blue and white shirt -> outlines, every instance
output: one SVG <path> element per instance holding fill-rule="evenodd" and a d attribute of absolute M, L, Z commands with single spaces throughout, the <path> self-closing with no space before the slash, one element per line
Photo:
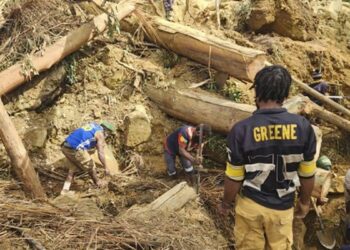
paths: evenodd
<path fill-rule="evenodd" d="M 93 148 L 96 147 L 97 141 L 95 135 L 98 131 L 103 131 L 103 127 L 98 124 L 94 122 L 85 125 L 75 130 L 66 138 L 65 142 L 69 144 L 70 147 L 76 150 L 88 150 Z"/>

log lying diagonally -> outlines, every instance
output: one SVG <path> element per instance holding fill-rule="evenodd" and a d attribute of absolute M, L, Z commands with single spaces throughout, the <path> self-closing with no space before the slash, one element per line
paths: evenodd
<path fill-rule="evenodd" d="M 46 195 L 38 177 L 33 167 L 26 150 L 21 139 L 18 134 L 15 127 L 6 111 L 4 105 L 0 99 L 0 137 L 11 160 L 12 166 L 18 178 L 23 185 L 24 191 L 31 197 L 37 199 L 46 199 Z"/>
<path fill-rule="evenodd" d="M 176 118 L 195 124 L 202 123 L 209 123 L 215 131 L 225 134 L 227 134 L 233 125 L 237 122 L 250 116 L 252 112 L 256 109 L 254 106 L 245 104 L 239 104 L 211 94 L 202 90 L 176 90 L 171 88 L 166 91 L 147 84 L 144 89 L 149 98 L 159 106 L 164 111 L 168 114 Z M 323 119 L 323 120 L 335 125 L 344 130 L 350 133 L 350 121 L 338 116 L 311 102 L 308 97 L 302 96 L 296 96 L 286 101 L 284 106 L 289 112 L 297 114 L 305 113 Z"/>
<path fill-rule="evenodd" d="M 140 14 L 139 12 L 134 12 L 138 14 L 149 39 L 154 42 L 181 55 L 189 58 L 204 65 L 229 74 L 239 79 L 252 81 L 259 70 L 263 68 L 266 60 L 264 52 L 257 50 L 240 46 L 233 43 L 205 33 L 190 27 L 177 23 L 170 22 L 158 17 L 149 17 L 144 14 Z"/>
<path fill-rule="evenodd" d="M 266 61 L 264 52 L 240 46 L 205 33 L 190 27 L 177 23 L 169 22 L 159 17 L 149 17 L 144 14 L 137 12 L 139 16 L 148 37 L 152 41 L 183 56 L 187 57 L 202 64 L 215 69 L 221 72 L 224 72 L 241 80 L 253 81 L 256 73 L 266 65 L 272 65 Z M 293 77 L 294 83 L 298 85 L 303 91 L 335 109 L 350 117 L 350 110 L 319 93 L 298 79 Z"/>
<path fill-rule="evenodd" d="M 77 50 L 91 40 L 98 34 L 104 31 L 107 27 L 109 22 L 108 14 L 104 13 L 96 17 L 90 22 L 71 32 L 66 36 L 60 39 L 45 50 L 43 56 L 32 56 L 28 58 L 28 60 L 16 64 L 8 68 L 0 73 L 0 96 L 12 90 L 25 82 L 34 75 L 24 75 L 22 71 L 24 64 L 31 62 L 30 63 L 34 70 L 33 72 L 42 72 L 52 67 L 56 63 L 60 61 L 65 57 Z M 137 4 L 133 1 L 122 1 L 118 6 L 117 18 L 120 20 L 135 10 Z M 109 20 L 113 22 L 113 19 Z"/>

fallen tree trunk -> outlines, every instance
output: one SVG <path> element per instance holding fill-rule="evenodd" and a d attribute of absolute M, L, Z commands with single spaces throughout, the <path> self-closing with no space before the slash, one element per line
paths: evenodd
<path fill-rule="evenodd" d="M 219 38 L 178 23 L 169 22 L 159 17 L 148 18 L 144 18 L 145 14 L 138 14 L 143 25 L 148 38 L 152 41 L 183 56 L 187 57 L 204 65 L 222 72 L 227 73 L 239 79 L 252 81 L 258 71 L 264 67 L 265 63 L 265 53 L 261 51 L 256 50 L 240 46 Z"/>
<path fill-rule="evenodd" d="M 309 107 L 303 111 L 307 114 L 310 114 L 311 116 L 319 118 L 334 125 L 343 130 L 350 132 L 350 121 L 339 116 L 323 108 L 318 105 L 313 103 L 310 101 Z"/>
<path fill-rule="evenodd" d="M 15 127 L 6 111 L 4 105 L 0 99 L 0 137 L 11 160 L 12 165 L 15 172 L 18 178 L 23 185 L 24 191 L 28 194 L 33 198 L 38 199 L 46 199 L 46 195 L 42 187 L 39 179 L 32 165 L 27 152 L 17 132 Z"/>
<path fill-rule="evenodd" d="M 251 114 L 256 108 L 255 106 L 244 104 L 239 104 L 210 94 L 205 91 L 196 90 L 196 91 L 187 89 L 183 90 L 168 89 L 166 92 L 164 89 L 159 89 L 153 86 L 145 85 L 144 89 L 149 98 L 159 106 L 164 111 L 168 114 L 174 117 L 194 124 L 203 123 L 210 124 L 215 131 L 227 134 L 235 123 L 248 117 L 252 115 Z M 350 132 L 350 122 L 345 119 L 326 110 L 310 101 L 310 99 L 304 96 L 296 96 L 284 102 L 284 106 L 289 112 L 297 114 L 306 113 L 319 118 L 344 130 Z"/>
<path fill-rule="evenodd" d="M 0 96 L 7 93 L 28 80 L 30 80 L 33 75 L 51 68 L 54 64 L 62 60 L 63 58 L 77 50 L 86 43 L 105 30 L 111 21 L 113 24 L 113 19 L 109 19 L 108 14 L 104 13 L 96 17 L 90 22 L 73 31 L 50 46 L 46 48 L 43 56 L 30 56 L 28 59 L 16 64 L 1 72 L 0 73 Z M 118 10 L 116 17 L 120 20 L 135 10 L 135 1 L 124 1 L 118 5 Z M 26 76 L 23 72 L 23 67 L 27 67 L 31 67 L 30 71 Z"/>
<path fill-rule="evenodd" d="M 196 124 L 203 123 L 210 124 L 215 131 L 225 134 L 227 134 L 235 123 L 249 117 L 256 108 L 255 106 L 237 103 L 218 97 L 207 92 L 198 90 L 194 91 L 188 90 L 181 90 L 169 89 L 166 91 L 162 89 L 155 88 L 154 86 L 146 85 L 144 89 L 149 98 L 168 114 L 176 118 Z M 303 111 L 308 99 L 308 98 L 298 96 L 287 101 L 285 106 L 291 113 L 299 113 Z"/>
<path fill-rule="evenodd" d="M 320 93 L 309 86 L 298 79 L 294 77 L 292 77 L 294 84 L 295 82 L 298 86 L 300 88 L 307 94 L 314 97 L 319 100 L 323 103 L 328 105 L 336 110 L 341 112 L 345 115 L 349 117 L 350 117 L 350 110 L 341 105 L 337 103 L 331 99 Z"/>

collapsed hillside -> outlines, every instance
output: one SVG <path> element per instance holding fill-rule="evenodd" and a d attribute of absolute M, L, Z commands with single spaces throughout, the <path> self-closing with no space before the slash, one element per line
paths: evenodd
<path fill-rule="evenodd" d="M 169 89 L 185 90 L 194 83 L 199 83 L 211 79 L 200 88 L 207 92 L 239 103 L 254 104 L 254 97 L 249 88 L 251 83 L 243 83 L 234 78 L 229 78 L 224 88 L 219 90 L 214 78 L 215 70 L 187 59 L 146 40 L 137 16 L 133 15 L 120 23 L 120 27 L 109 27 L 109 33 L 98 37 L 48 71 L 35 77 L 26 85 L 3 96 L 2 100 L 26 146 L 50 201 L 47 205 L 36 204 L 25 200 L 24 195 L 15 184 L 8 182 L 13 179 L 9 160 L 2 144 L 0 158 L 1 193 L 0 201 L 4 214 L 0 229 L 0 246 L 5 249 L 26 248 L 27 244 L 23 237 L 18 241 L 18 230 L 10 227 L 17 227 L 49 249 L 90 248 L 156 248 L 211 249 L 230 246 L 234 240 L 232 236 L 232 219 L 225 221 L 217 215 L 216 206 L 222 195 L 222 183 L 225 158 L 224 136 L 218 133 L 210 140 L 206 153 L 205 168 L 217 170 L 203 176 L 200 199 L 176 213 L 144 218 L 119 218 L 134 205 L 143 206 L 151 202 L 178 182 L 166 178 L 162 144 L 164 137 L 177 127 L 186 122 L 174 119 L 166 114 L 154 103 L 148 99 L 143 87 L 150 85 L 165 91 Z M 334 93 L 348 95 L 350 88 L 350 34 L 346 31 L 349 27 L 350 5 L 339 1 L 221 1 L 221 29 L 217 28 L 215 7 L 214 2 L 205 0 L 190 2 L 189 11 L 185 12 L 186 0 L 178 0 L 175 5 L 175 21 L 184 24 L 242 46 L 264 51 L 269 62 L 284 65 L 297 77 L 307 82 L 311 82 L 310 71 L 321 66 L 326 80 L 331 81 Z M 39 52 L 82 23 L 103 12 L 96 4 L 86 2 L 36 1 L 24 0 L 15 5 L 8 2 L 1 11 L 5 22 L 1 24 L 1 66 L 2 70 L 32 54 Z M 67 170 L 67 163 L 59 148 L 68 133 L 85 122 L 94 120 L 110 120 L 117 126 L 117 134 L 107 142 L 112 146 L 114 155 L 123 174 L 113 178 L 107 188 L 98 191 L 86 175 L 79 176 L 72 187 L 76 194 L 66 198 L 59 196 Z M 321 127 L 323 134 L 323 144 L 321 153 L 330 157 L 334 165 L 333 169 L 336 174 L 343 176 L 348 167 L 350 146 L 347 133 L 334 126 L 309 117 L 315 124 Z M 333 199 L 324 207 L 328 227 L 336 228 L 339 218 L 335 211 L 342 210 L 344 205 L 339 198 Z M 142 2 L 138 7 L 150 15 L 157 15 L 155 9 L 162 10 L 161 3 Z M 316 238 L 310 238 L 306 244 L 316 245 Z M 136 27 L 136 33 L 129 33 L 131 27 Z M 300 92 L 295 86 L 293 94 Z M 349 103 L 345 100 L 343 104 L 349 108 Z"/>

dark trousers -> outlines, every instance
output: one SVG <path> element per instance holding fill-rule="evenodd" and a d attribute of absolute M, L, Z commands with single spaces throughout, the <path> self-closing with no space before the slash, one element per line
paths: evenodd
<path fill-rule="evenodd" d="M 171 11 L 173 10 L 172 5 L 173 7 L 174 0 L 163 0 L 164 8 L 166 12 Z"/>
<path fill-rule="evenodd" d="M 169 152 L 165 150 L 164 153 L 164 157 L 166 162 L 167 168 L 167 172 L 169 176 L 172 176 L 176 174 L 176 155 L 173 155 L 169 153 Z M 193 171 L 193 167 L 191 162 L 189 160 L 182 156 L 180 156 L 179 155 L 181 164 L 187 174 Z"/>

